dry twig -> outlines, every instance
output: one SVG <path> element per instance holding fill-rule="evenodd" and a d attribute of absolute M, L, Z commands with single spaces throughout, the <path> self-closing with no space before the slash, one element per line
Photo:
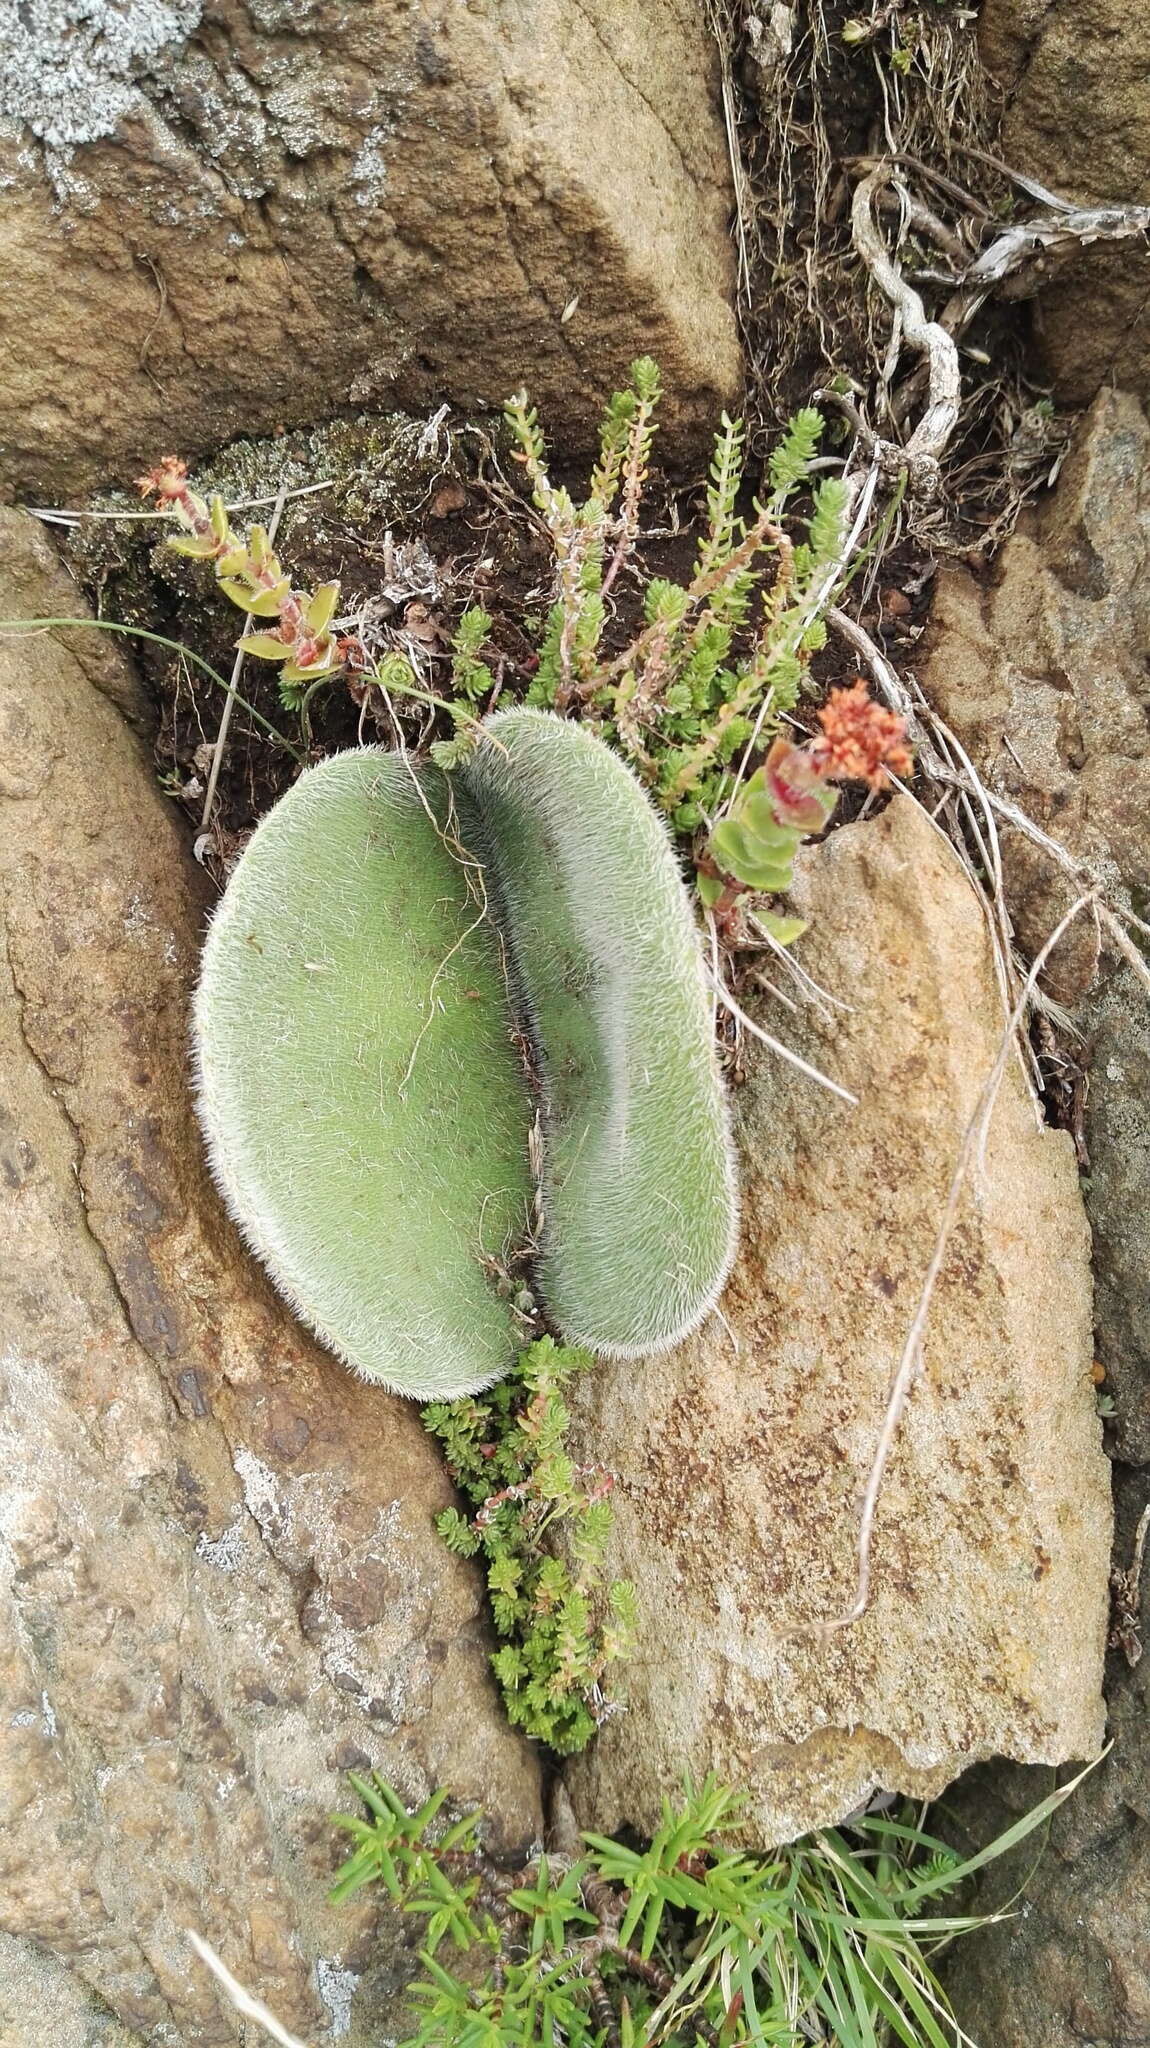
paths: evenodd
<path fill-rule="evenodd" d="M 116 524 L 130 524 L 138 522 L 164 524 L 167 516 L 162 510 L 120 510 L 51 508 L 28 506 L 23 509 L 31 516 L 47 524 L 71 528 L 91 522 L 110 522 Z M 238 511 L 262 508 L 296 500 L 336 488 L 336 480 L 326 480 L 266 496 L 244 498 L 227 502 L 224 509 L 230 514 Z"/>

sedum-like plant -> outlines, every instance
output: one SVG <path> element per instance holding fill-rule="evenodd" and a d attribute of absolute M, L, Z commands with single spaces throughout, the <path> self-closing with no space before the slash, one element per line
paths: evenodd
<path fill-rule="evenodd" d="M 261 626 L 244 635 L 238 644 L 246 652 L 279 665 L 281 698 L 287 707 L 298 708 L 306 689 L 338 670 L 343 658 L 330 628 L 339 598 L 339 582 L 323 583 L 314 594 L 296 590 L 273 550 L 267 530 L 255 524 L 246 540 L 235 532 L 222 499 L 218 495 L 209 503 L 189 488 L 186 463 L 170 455 L 136 481 L 144 497 L 153 496 L 181 530 L 168 544 L 173 551 L 213 565 L 219 589 Z"/>
<path fill-rule="evenodd" d="M 642 621 L 626 647 L 609 654 L 604 643 L 612 592 L 624 572 L 635 575 L 640 519 L 660 392 L 656 365 L 643 357 L 631 365 L 629 385 L 610 400 L 601 431 L 600 455 L 581 503 L 551 478 L 539 419 L 523 393 L 506 408 L 515 446 L 555 550 L 557 595 L 547 622 L 528 702 L 581 713 L 602 725 L 679 831 L 694 832 L 719 810 L 737 782 L 736 759 L 758 740 L 768 741 L 795 703 L 812 655 L 826 643 L 822 612 L 843 569 L 847 497 L 839 478 L 810 479 L 824 420 L 812 407 L 795 414 L 769 462 L 769 495 L 740 510 L 745 478 L 745 430 L 725 414 L 715 438 L 702 535 L 689 578 L 643 577 Z M 791 498 L 806 488 L 812 501 L 804 540 L 796 543 L 780 524 Z"/>
<path fill-rule="evenodd" d="M 557 1754 L 572 1754 L 585 1746 L 612 1707 L 605 1690 L 611 1668 L 630 1651 L 636 1622 L 634 1590 L 627 1581 L 606 1582 L 603 1562 L 612 1525 L 613 1475 L 601 1466 L 576 1464 L 566 1445 L 569 1412 L 562 1391 L 570 1379 L 593 1364 L 590 1354 L 543 1337 L 524 1352 L 510 1376 L 481 1396 L 425 1407 L 422 1421 L 442 1445 L 447 1465 L 471 1513 L 449 1508 L 437 1517 L 437 1529 L 453 1552 L 483 1560 L 494 1627 L 502 1645 L 491 1660 L 510 1721 Z"/>
<path fill-rule="evenodd" d="M 793 862 L 803 840 L 824 830 L 837 803 L 836 780 L 861 780 L 876 792 L 886 787 L 889 773 L 910 774 L 913 764 L 905 739 L 904 721 L 872 701 L 861 679 L 849 688 L 833 690 L 818 715 L 819 735 L 799 747 L 781 738 L 774 740 L 762 766 L 742 784 L 713 830 L 699 866 L 697 884 L 702 903 L 718 916 L 728 934 L 749 897 L 787 893 L 793 883 Z M 787 944 L 805 929 L 803 921 L 760 912 L 757 923 L 779 941 Z"/>
<path fill-rule="evenodd" d="M 531 1295 L 511 1278 L 537 1250 L 539 1290 L 562 1337 L 621 1354 L 669 1347 L 715 1302 L 732 1254 L 735 1198 L 730 1146 L 692 917 L 668 839 L 634 778 L 597 738 L 552 716 L 520 711 L 491 719 L 456 773 L 371 750 L 334 757 L 304 776 L 259 827 L 236 867 L 209 934 L 195 1009 L 200 1109 L 217 1178 L 239 1224 L 294 1307 L 338 1354 L 366 1375 L 422 1400 L 472 1394 L 508 1371 L 521 1347 Z"/>

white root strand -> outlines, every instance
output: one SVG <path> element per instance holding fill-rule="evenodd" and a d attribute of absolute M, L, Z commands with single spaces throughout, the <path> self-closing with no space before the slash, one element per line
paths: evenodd
<path fill-rule="evenodd" d="M 919 486 L 937 480 L 938 465 L 959 420 L 961 387 L 958 352 L 953 338 L 939 322 L 928 320 L 921 297 L 905 279 L 890 254 L 874 215 L 879 194 L 893 181 L 893 166 L 885 160 L 859 182 L 852 201 L 852 234 L 856 251 L 877 285 L 894 310 L 902 341 L 925 357 L 930 370 L 926 411 L 904 446 L 882 442 L 878 444 L 887 465 L 905 468 Z"/>
<path fill-rule="evenodd" d="M 253 2021 L 281 2048 L 307 2048 L 307 2044 L 291 2033 L 281 2024 L 262 2001 L 252 1996 L 234 1976 L 207 1942 L 194 1930 L 186 1928 L 185 1933 L 189 1943 L 219 1984 L 235 2010 L 244 2018 Z"/>

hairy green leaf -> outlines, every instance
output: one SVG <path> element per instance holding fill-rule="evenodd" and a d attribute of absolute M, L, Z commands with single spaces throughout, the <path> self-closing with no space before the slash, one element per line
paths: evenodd
<path fill-rule="evenodd" d="M 509 1038 L 497 940 L 481 909 L 481 875 L 453 838 L 446 780 L 432 768 L 415 777 L 394 755 L 366 750 L 332 757 L 306 774 L 263 821 L 242 856 L 209 931 L 195 1011 L 200 1108 L 217 1180 L 243 1232 L 305 1321 L 356 1370 L 410 1396 L 458 1395 L 485 1386 L 510 1368 L 518 1349 L 512 1311 L 493 1286 L 489 1264 L 525 1232 L 530 1196 L 526 1141 L 531 1113 L 526 1082 Z"/>
<path fill-rule="evenodd" d="M 542 1072 L 544 1238 L 539 1265 L 539 1290 L 566 1339 L 614 1356 L 632 1356 L 673 1345 L 716 1301 L 732 1257 L 736 1220 L 733 1158 L 694 921 L 666 833 L 633 776 L 613 752 L 584 729 L 542 713 L 519 709 L 494 714 L 485 724 L 491 739 L 458 772 L 483 824 L 518 1007 L 536 1045 Z"/>

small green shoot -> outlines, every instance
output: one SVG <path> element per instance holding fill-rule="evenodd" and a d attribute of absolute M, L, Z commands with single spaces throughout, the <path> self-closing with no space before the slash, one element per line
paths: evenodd
<path fill-rule="evenodd" d="M 929 1831 L 915 1808 L 863 1818 L 762 1855 L 735 1846 L 746 1825 L 741 1800 L 711 1779 L 665 1805 L 654 1840 L 639 1846 L 591 1834 L 509 1877 L 485 1856 L 477 1812 L 442 1826 L 442 1792 L 413 1815 L 381 1778 L 351 1780 L 369 1817 L 336 1816 L 355 1844 L 337 1879 L 332 1898 L 341 1901 L 376 1883 L 401 1910 L 425 1922 L 423 1973 L 409 1992 L 416 2026 L 399 2048 L 540 2048 L 606 2048 L 662 2048 L 799 2048 L 818 2041 L 836 2048 L 970 2048 L 931 1963 L 951 1940 L 986 1924 L 984 1917 L 936 1907 L 979 1870 L 1044 1825 L 1080 1780 L 1060 1788 L 988 1846 L 966 1860 Z"/>

